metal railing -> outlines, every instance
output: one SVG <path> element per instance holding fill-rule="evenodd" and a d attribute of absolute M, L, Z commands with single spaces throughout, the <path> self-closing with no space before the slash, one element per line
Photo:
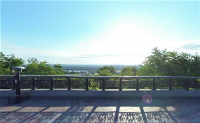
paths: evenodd
<path fill-rule="evenodd" d="M 68 90 L 72 90 L 72 86 L 76 87 L 80 86 L 86 90 L 89 90 L 89 86 L 91 87 L 91 81 L 92 79 L 93 83 L 98 83 L 93 87 L 100 87 L 104 92 L 106 88 L 107 90 L 107 85 L 109 85 L 115 88 L 115 89 L 118 88 L 121 92 L 125 86 L 125 84 L 128 89 L 129 87 L 128 83 L 129 84 L 131 84 L 131 87 L 137 90 L 141 89 L 141 87 L 148 87 L 148 89 L 156 90 L 157 89 L 161 89 L 160 86 L 164 83 L 166 84 L 164 85 L 165 89 L 167 89 L 172 90 L 175 84 L 176 84 L 177 88 L 180 84 L 185 90 L 189 90 L 190 87 L 200 88 L 200 77 L 179 76 L 69 76 L 49 75 L 20 75 L 21 82 L 22 81 L 26 80 L 24 79 L 30 79 L 26 81 L 28 82 L 27 83 L 31 84 L 31 90 L 35 90 L 37 85 L 40 84 L 49 83 L 47 84 L 46 84 L 50 90 L 53 90 L 56 84 L 54 83 L 59 83 L 57 79 L 60 78 L 65 79 L 61 81 L 63 82 L 67 82 L 66 87 L 67 85 Z M 12 75 L 0 75 L 0 89 L 3 82 L 3 81 L 7 81 L 7 84 L 13 84 L 12 87 L 13 91 L 15 89 L 14 76 Z M 6 82 L 4 82 L 4 85 L 6 85 Z M 146 83 L 143 86 L 142 83 Z M 162 80 L 160 83 L 160 79 L 162 79 Z M 10 80 L 9 82 L 6 80 Z M 180 80 L 182 81 L 177 81 Z M 65 85 L 60 85 L 63 86 Z"/>

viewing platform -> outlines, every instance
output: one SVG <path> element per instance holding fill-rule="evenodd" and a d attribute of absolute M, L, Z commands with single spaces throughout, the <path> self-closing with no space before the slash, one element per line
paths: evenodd
<path fill-rule="evenodd" d="M 97 122 L 102 123 L 117 123 L 121 122 L 125 123 L 129 122 L 146 123 L 150 123 L 154 122 L 159 123 L 182 123 L 186 122 L 193 123 L 200 122 L 200 107 L 199 102 L 200 98 L 152 98 L 152 102 L 147 104 L 140 98 L 79 98 L 75 97 L 69 98 L 52 98 L 46 97 L 38 98 L 31 97 L 30 99 L 24 102 L 18 104 L 10 105 L 6 105 L 6 98 L 1 98 L 0 105 L 0 123 L 14 123 L 18 122 L 29 123 L 36 123 L 40 122 L 51 123 L 93 123 Z"/>

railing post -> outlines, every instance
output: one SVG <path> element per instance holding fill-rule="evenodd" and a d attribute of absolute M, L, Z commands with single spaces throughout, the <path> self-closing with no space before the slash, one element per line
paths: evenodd
<path fill-rule="evenodd" d="M 88 90 L 88 78 L 86 78 L 86 90 Z"/>
<path fill-rule="evenodd" d="M 103 84 L 102 91 L 105 91 L 105 79 L 103 77 Z"/>
<path fill-rule="evenodd" d="M 189 90 L 189 79 L 186 79 L 185 82 L 185 90 Z"/>
<path fill-rule="evenodd" d="M 172 90 L 172 79 L 170 77 L 169 84 L 169 90 Z"/>
<path fill-rule="evenodd" d="M 122 91 L 122 78 L 120 78 L 120 86 L 119 91 Z"/>
<path fill-rule="evenodd" d="M 32 90 L 35 90 L 36 88 L 36 79 L 34 78 L 32 78 Z"/>
<path fill-rule="evenodd" d="M 13 84 L 12 89 L 13 90 L 15 90 L 16 86 L 15 85 L 15 79 L 12 80 L 13 83 L 11 84 Z"/>
<path fill-rule="evenodd" d="M 71 78 L 68 78 L 68 90 L 71 90 Z"/>
<path fill-rule="evenodd" d="M 136 86 L 136 90 L 139 90 L 139 79 L 137 78 Z"/>
<path fill-rule="evenodd" d="M 153 78 L 153 90 L 155 90 L 155 78 Z"/>
<path fill-rule="evenodd" d="M 54 88 L 54 82 L 52 77 L 50 81 L 51 83 L 50 91 L 51 90 L 55 89 Z"/>

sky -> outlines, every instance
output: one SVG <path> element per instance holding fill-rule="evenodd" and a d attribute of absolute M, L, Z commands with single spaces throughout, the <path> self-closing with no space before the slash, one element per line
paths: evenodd
<path fill-rule="evenodd" d="M 41 61 L 47 60 L 49 63 L 72 64 L 95 64 L 118 65 L 135 65 L 142 64 L 146 57 L 151 55 L 152 49 L 156 47 L 162 50 L 166 49 L 170 51 L 184 52 L 192 54 L 198 53 L 200 56 L 200 1 L 193 0 L 189 1 L 158 0 L 154 1 L 136 1 L 132 0 L 126 1 L 91 1 L 46 1 L 28 1 L 22 0 L 24 1 L 1 1 L 1 36 L 0 51 L 7 55 L 12 54 L 19 58 L 26 60 L 29 58 L 36 58 Z"/>

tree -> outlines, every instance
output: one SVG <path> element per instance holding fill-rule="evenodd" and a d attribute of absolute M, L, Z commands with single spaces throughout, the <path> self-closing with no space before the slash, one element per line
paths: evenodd
<path fill-rule="evenodd" d="M 39 64 L 41 62 L 36 58 L 28 58 L 28 60 L 27 58 L 28 64 L 36 63 Z"/>
<path fill-rule="evenodd" d="M 188 69 L 188 73 L 189 71 L 192 75 L 193 76 L 200 76 L 200 57 L 197 53 L 194 57 L 193 55 L 192 58 L 190 60 L 191 64 L 190 62 L 190 69 Z"/>
<path fill-rule="evenodd" d="M 63 69 L 63 65 L 62 67 L 61 65 L 57 63 L 57 64 L 54 65 L 54 68 L 56 69 L 54 69 L 57 75 L 58 74 L 63 74 L 64 73 Z"/>
<path fill-rule="evenodd" d="M 153 54 L 146 58 L 145 62 L 144 60 L 144 65 L 140 65 L 140 68 L 139 75 L 148 76 L 200 76 L 200 70 L 199 64 L 200 66 L 200 55 L 199 57 L 197 53 L 195 56 L 191 56 L 190 54 L 184 53 L 179 53 L 174 51 L 172 52 L 164 50 L 162 50 L 162 51 L 157 48 L 154 48 L 152 53 Z"/>
<path fill-rule="evenodd" d="M 138 71 L 136 67 L 132 66 L 126 66 L 128 67 L 124 67 L 121 72 L 120 75 L 123 76 L 136 76 L 137 75 L 137 71 Z"/>
<path fill-rule="evenodd" d="M 59 64 L 54 65 L 54 67 L 50 66 L 47 61 L 39 61 L 38 59 L 34 58 L 30 58 L 26 61 L 28 61 L 28 63 L 25 70 L 24 69 L 24 73 L 23 71 L 22 74 L 31 75 L 63 75 L 64 73 L 64 72 L 61 65 Z"/>
<path fill-rule="evenodd" d="M 112 66 L 104 66 L 100 68 L 97 70 L 97 74 L 98 72 L 100 76 L 110 76 L 117 73 L 116 72 L 116 71 L 114 67 Z"/>
<path fill-rule="evenodd" d="M 22 66 L 24 64 L 24 60 L 20 58 L 16 58 L 14 54 L 8 55 L 7 56 L 2 53 L 4 52 L 0 52 L 0 74 L 3 75 L 11 75 L 13 74 L 12 69 L 12 67 L 17 66 Z"/>
<path fill-rule="evenodd" d="M 16 58 L 14 54 L 8 55 L 7 56 L 2 53 L 4 52 L 0 52 L 0 75 L 13 75 L 14 73 L 12 71 L 12 67 L 17 66 L 24 66 L 27 68 L 21 72 L 21 74 L 28 75 L 63 75 L 64 73 L 63 68 L 60 64 L 56 64 L 53 66 L 48 65 L 48 62 L 46 61 L 40 61 L 36 58 L 30 58 L 26 61 L 28 61 L 28 64 L 26 65 L 22 65 L 24 64 L 24 60 L 20 58 Z"/>

